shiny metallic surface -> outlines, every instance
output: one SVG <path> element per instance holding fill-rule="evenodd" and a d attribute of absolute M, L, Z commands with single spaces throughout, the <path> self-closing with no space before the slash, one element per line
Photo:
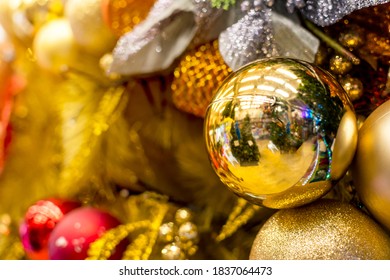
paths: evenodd
<path fill-rule="evenodd" d="M 390 228 L 390 147 L 389 143 L 390 135 L 390 100 L 380 106 L 372 113 L 367 118 L 359 130 L 358 139 L 358 144 L 356 154 L 352 168 L 353 180 L 360 199 L 374 217 L 389 230 Z"/>
<path fill-rule="evenodd" d="M 207 110 L 204 125 L 206 147 L 213 168 L 223 183 L 236 194 L 256 204 L 278 209 L 300 206 L 313 201 L 327 193 L 335 182 L 344 174 L 351 162 L 356 148 L 357 126 L 353 108 L 347 94 L 331 75 L 316 67 L 300 60 L 284 58 L 271 58 L 256 61 L 241 68 L 226 79 L 215 95 Z M 336 160 L 333 156 L 333 146 L 336 150 Z M 347 146 L 348 152 L 340 151 Z"/>

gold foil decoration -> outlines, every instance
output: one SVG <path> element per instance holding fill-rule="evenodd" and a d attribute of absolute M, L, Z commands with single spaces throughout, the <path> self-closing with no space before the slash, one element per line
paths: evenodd
<path fill-rule="evenodd" d="M 58 188 L 61 195 L 66 196 L 72 196 L 79 192 L 81 187 L 91 180 L 96 172 L 97 156 L 101 151 L 101 145 L 104 134 L 122 111 L 127 102 L 127 98 L 124 94 L 126 89 L 122 86 L 112 87 L 103 92 L 101 88 L 90 88 L 90 84 L 84 80 L 76 77 L 76 80 L 80 81 L 80 86 L 84 86 L 92 92 L 72 92 L 70 87 L 63 90 L 70 90 L 69 94 L 80 94 L 83 96 L 74 97 L 72 101 L 64 97 L 62 107 L 62 143 L 64 152 L 63 161 L 63 167 L 61 170 Z M 81 84 L 82 80 L 85 84 Z"/>
<path fill-rule="evenodd" d="M 212 42 L 202 45 L 195 49 L 188 51 L 182 58 L 174 71 L 174 79 L 171 86 L 172 90 L 172 97 L 174 105 L 181 110 L 199 117 L 204 117 L 208 105 L 216 91 L 223 81 L 232 71 L 225 63 L 218 49 L 218 41 L 216 40 Z"/>

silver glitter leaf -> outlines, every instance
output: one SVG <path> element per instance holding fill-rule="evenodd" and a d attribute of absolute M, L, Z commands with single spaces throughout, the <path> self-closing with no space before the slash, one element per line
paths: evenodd
<path fill-rule="evenodd" d="M 116 46 L 113 51 L 113 62 L 109 70 L 110 73 L 116 73 L 124 75 L 137 75 L 153 73 L 167 69 L 173 62 L 176 58 L 182 54 L 192 40 L 196 32 L 196 26 L 193 14 L 194 7 L 191 0 L 158 0 L 145 20 L 139 24 L 131 31 L 122 36 L 118 41 Z"/>
<path fill-rule="evenodd" d="M 351 13 L 356 10 L 371 6 L 382 4 L 390 2 L 389 0 L 306 0 L 306 4 L 301 10 L 302 14 L 311 21 L 320 26 L 327 26 L 335 23 L 341 19 L 345 16 Z"/>
<path fill-rule="evenodd" d="M 248 63 L 259 58 L 274 56 L 278 55 L 273 38 L 273 32 L 271 22 L 271 9 L 264 6 L 263 8 L 259 10 L 251 9 L 244 17 L 220 34 L 219 39 L 219 50 L 227 65 L 235 70 Z"/>

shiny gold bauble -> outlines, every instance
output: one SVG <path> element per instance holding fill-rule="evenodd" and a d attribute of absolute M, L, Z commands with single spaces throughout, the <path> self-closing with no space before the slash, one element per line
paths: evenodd
<path fill-rule="evenodd" d="M 156 0 L 102 0 L 102 11 L 104 20 L 106 23 L 117 36 L 121 36 L 126 33 L 132 30 L 136 25 L 144 20 L 148 15 Z"/>
<path fill-rule="evenodd" d="M 345 91 L 347 92 L 350 97 L 351 100 L 353 101 L 357 100 L 361 98 L 363 94 L 363 83 L 357 78 L 347 76 L 340 79 L 340 82 Z"/>
<path fill-rule="evenodd" d="M 337 55 L 336 55 L 332 57 L 329 62 L 330 64 L 330 71 L 335 74 L 338 75 L 342 75 L 346 74 L 351 70 L 353 66 L 352 62 L 343 56 Z"/>
<path fill-rule="evenodd" d="M 116 42 L 116 37 L 106 25 L 104 22 L 101 8 L 102 0 L 67 0 L 65 7 L 65 15 L 69 20 L 76 42 L 88 52 L 97 55 L 101 55 L 112 50 Z"/>
<path fill-rule="evenodd" d="M 363 29 L 356 25 L 351 25 L 346 27 L 346 29 L 341 32 L 338 39 L 340 43 L 344 46 L 348 48 L 353 49 L 357 48 L 363 45 L 365 41 L 365 34 L 364 29 Z"/>
<path fill-rule="evenodd" d="M 36 35 L 33 42 L 33 49 L 38 65 L 43 68 L 55 72 L 60 72 L 64 70 L 77 59 L 79 50 L 74 38 L 69 22 L 65 19 L 57 19 L 49 22 L 43 26 Z"/>
<path fill-rule="evenodd" d="M 328 73 L 315 66 L 299 60 L 284 58 L 272 58 L 255 61 L 241 68 L 226 79 L 215 94 L 207 110 L 204 123 L 204 133 L 207 151 L 214 170 L 224 184 L 236 194 L 256 204 L 278 209 L 298 206 L 314 201 L 328 192 L 334 183 L 344 175 L 354 156 L 357 139 L 357 127 L 355 114 L 348 96 L 336 80 Z"/>
<path fill-rule="evenodd" d="M 205 113 L 215 91 L 222 83 L 223 81 L 232 71 L 225 63 L 218 49 L 218 42 L 216 41 L 202 45 L 197 48 L 190 51 L 183 56 L 178 65 L 174 71 L 174 78 L 171 85 L 172 91 L 172 99 L 175 106 L 181 110 L 199 117 L 204 117 Z"/>
<path fill-rule="evenodd" d="M 364 260 L 379 260 L 390 259 L 390 238 L 384 230 L 373 220 L 363 212 L 348 204 L 333 200 L 324 199 L 302 207 L 281 210 L 277 212 L 266 221 L 255 238 L 250 254 L 251 260 Z"/>
<path fill-rule="evenodd" d="M 368 116 L 359 131 L 358 138 L 358 144 L 356 154 L 352 167 L 353 180 L 360 199 L 374 217 L 387 228 L 390 229 L 390 144 L 390 100 L 381 105 Z"/>

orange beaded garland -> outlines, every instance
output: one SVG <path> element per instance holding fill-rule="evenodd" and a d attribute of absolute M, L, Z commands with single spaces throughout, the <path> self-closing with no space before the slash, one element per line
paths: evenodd
<path fill-rule="evenodd" d="M 171 86 L 173 103 L 179 109 L 183 111 L 199 117 L 204 117 L 207 107 L 215 92 L 222 83 L 222 82 L 233 70 L 227 66 L 218 50 L 218 43 L 216 40 L 212 42 L 204 44 L 195 49 L 191 50 L 183 56 L 178 65 L 174 71 L 174 79 Z"/>

